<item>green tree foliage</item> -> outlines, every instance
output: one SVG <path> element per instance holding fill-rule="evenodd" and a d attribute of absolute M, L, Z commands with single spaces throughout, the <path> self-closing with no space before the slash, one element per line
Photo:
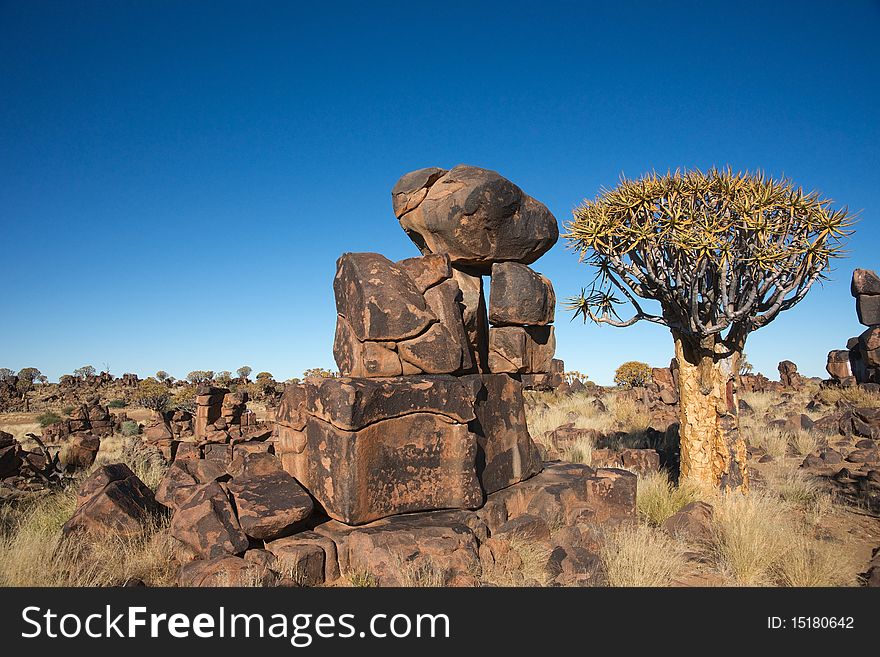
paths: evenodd
<path fill-rule="evenodd" d="M 651 368 L 648 364 L 637 361 L 627 361 L 618 367 L 615 372 L 614 381 L 616 385 L 628 388 L 634 388 L 643 387 L 651 381 L 652 377 Z"/>
<path fill-rule="evenodd" d="M 237 374 L 240 379 L 246 379 L 250 375 L 252 371 L 251 367 L 245 365 L 237 369 Z"/>
<path fill-rule="evenodd" d="M 157 380 L 164 383 L 168 378 L 169 380 L 169 375 L 166 371 L 162 370 L 160 370 L 156 372 L 155 377 Z"/>
<path fill-rule="evenodd" d="M 273 375 L 269 372 L 263 371 L 264 372 L 260 372 L 255 376 L 258 381 L 266 379 L 273 379 Z"/>
<path fill-rule="evenodd" d="M 744 351 L 740 359 L 739 370 L 739 375 L 743 376 L 752 374 L 753 370 L 753 365 L 747 360 L 747 356 Z"/>
<path fill-rule="evenodd" d="M 0 382 L 4 382 L 11 381 L 15 377 L 15 373 L 12 369 L 6 368 L 0 368 Z"/>
<path fill-rule="evenodd" d="M 168 409 L 171 398 L 171 394 L 167 386 L 155 379 L 152 377 L 139 381 L 137 389 L 134 395 L 134 401 L 145 408 L 158 412 L 162 412 Z"/>
<path fill-rule="evenodd" d="M 843 243 L 855 221 L 846 209 L 832 210 L 830 200 L 794 187 L 790 180 L 773 180 L 762 175 L 713 169 L 708 172 L 690 171 L 659 176 L 653 173 L 637 180 L 622 179 L 617 188 L 603 191 L 594 201 L 586 201 L 574 211 L 574 220 L 566 224 L 566 238 L 582 259 L 596 268 L 596 276 L 590 289 L 571 301 L 570 308 L 587 319 L 622 327 L 644 320 L 662 324 L 682 334 L 698 338 L 727 332 L 732 344 L 740 344 L 748 333 L 762 327 L 802 300 L 812 285 L 825 276 L 831 259 L 843 255 Z M 635 311 L 631 319 L 621 320 L 615 308 L 624 302 L 614 295 L 616 290 L 630 302 Z M 637 298 L 658 302 L 662 311 L 657 314 L 644 309 Z"/>

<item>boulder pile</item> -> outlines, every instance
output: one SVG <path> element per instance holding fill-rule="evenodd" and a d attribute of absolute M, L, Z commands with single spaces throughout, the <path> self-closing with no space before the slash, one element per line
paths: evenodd
<path fill-rule="evenodd" d="M 829 382 L 843 386 L 864 385 L 875 387 L 880 383 L 880 278 L 873 270 L 857 269 L 853 273 L 851 283 L 851 293 L 856 301 L 856 311 L 859 322 L 868 328 L 861 335 L 848 339 L 845 349 L 832 350 L 828 353 L 826 369 L 831 378 Z"/>
<path fill-rule="evenodd" d="M 460 165 L 451 170 L 425 169 L 402 176 L 391 193 L 396 216 L 423 255 L 396 262 L 375 253 L 347 253 L 338 259 L 334 288 L 338 317 L 333 351 L 341 375 L 287 385 L 275 410 L 274 435 L 257 440 L 236 421 L 240 408 L 224 389 L 199 389 L 193 430 L 200 442 L 177 444 L 172 465 L 157 491 L 156 501 L 172 510 L 171 533 L 193 560 L 182 567 L 178 581 L 185 586 L 245 583 L 315 585 L 334 581 L 345 573 L 383 585 L 406 585 L 430 572 L 432 584 L 474 586 L 479 576 L 509 563 L 516 540 L 537 541 L 549 556 L 544 571 L 549 580 L 562 584 L 594 583 L 598 568 L 593 535 L 597 524 L 629 521 L 635 518 L 636 475 L 621 470 L 560 463 L 544 464 L 527 429 L 522 377 L 562 377 L 562 362 L 553 360 L 555 296 L 550 281 L 528 267 L 558 240 L 557 222 L 547 208 L 493 171 Z M 483 291 L 483 275 L 493 276 L 488 306 Z"/>

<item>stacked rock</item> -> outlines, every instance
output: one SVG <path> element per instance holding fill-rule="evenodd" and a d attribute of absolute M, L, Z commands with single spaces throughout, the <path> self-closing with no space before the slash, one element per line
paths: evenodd
<path fill-rule="evenodd" d="M 868 327 L 861 335 L 848 339 L 846 350 L 833 350 L 828 353 L 826 368 L 833 382 L 842 385 L 865 384 L 880 384 L 880 278 L 873 270 L 857 269 L 853 273 L 851 284 L 851 294 L 856 300 L 856 310 L 859 322 Z"/>
<path fill-rule="evenodd" d="M 338 260 L 334 288 L 338 313 L 334 355 L 342 377 L 310 380 L 287 387 L 276 410 L 278 437 L 276 449 L 286 470 L 308 489 L 331 518 L 353 525 L 401 513 L 455 508 L 472 510 L 483 505 L 484 496 L 530 478 L 542 470 L 541 458 L 526 426 L 522 376 L 551 375 L 555 343 L 553 328 L 555 297 L 550 281 L 528 267 L 558 240 L 557 221 L 545 206 L 493 171 L 462 165 L 448 171 L 432 167 L 404 175 L 391 190 L 394 211 L 402 227 L 424 255 L 395 263 L 376 253 L 346 253 Z M 488 311 L 483 289 L 483 275 L 493 277 Z"/>
<path fill-rule="evenodd" d="M 873 270 L 857 269 L 853 274 L 851 285 L 851 293 L 856 299 L 856 309 L 859 322 L 868 327 L 858 338 L 851 339 L 848 344 L 852 372 L 858 383 L 880 383 L 880 278 Z"/>

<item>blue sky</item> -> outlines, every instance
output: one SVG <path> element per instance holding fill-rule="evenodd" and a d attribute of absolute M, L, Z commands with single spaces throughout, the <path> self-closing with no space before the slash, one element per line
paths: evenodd
<path fill-rule="evenodd" d="M 862 213 L 849 258 L 837 262 L 830 281 L 749 339 L 746 351 L 756 368 L 776 379 L 776 362 L 792 358 L 807 375 L 824 375 L 825 354 L 861 331 L 847 286 L 853 267 L 880 268 L 878 197 L 880 190 L 880 3 L 738 2 L 502 3 L 449 1 L 441 3 L 397 3 L 55 2 L 0 2 L 0 240 L 5 262 L 0 289 L 0 367 L 36 366 L 53 379 L 85 363 L 148 375 L 161 368 L 181 378 L 192 369 L 234 370 L 243 363 L 285 379 L 313 366 L 331 367 L 335 311 L 331 287 L 336 258 L 345 251 L 379 251 L 393 260 L 418 254 L 391 211 L 390 189 L 401 174 L 417 168 L 467 163 L 497 170 L 547 205 L 562 223 L 574 206 L 619 179 L 654 169 L 724 165 L 784 174 Z M 630 358 L 664 366 L 673 354 L 669 331 L 654 325 L 617 329 L 572 322 L 557 309 L 558 356 L 599 383 L 610 383 L 615 367 Z M 592 275 L 561 242 L 533 266 L 553 279 L 559 299 L 573 295 Z"/>

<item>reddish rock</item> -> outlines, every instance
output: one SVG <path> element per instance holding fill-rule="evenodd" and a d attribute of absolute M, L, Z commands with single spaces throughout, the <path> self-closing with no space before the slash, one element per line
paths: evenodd
<path fill-rule="evenodd" d="M 156 498 L 158 502 L 172 509 L 176 509 L 194 493 L 197 486 L 210 483 L 223 478 L 226 474 L 225 470 L 213 460 L 182 459 L 174 461 L 168 469 L 159 484 L 156 491 Z"/>
<path fill-rule="evenodd" d="M 361 524 L 392 514 L 447 508 L 474 508 L 482 504 L 483 498 L 475 467 L 477 440 L 464 424 L 453 423 L 434 413 L 414 413 L 373 423 L 357 431 L 345 431 L 315 417 L 310 417 L 302 433 L 305 438 L 300 453 L 288 452 L 282 453 L 282 462 L 286 470 L 308 489 L 330 517 L 352 524 Z"/>
<path fill-rule="evenodd" d="M 452 376 L 412 376 L 404 378 L 391 378 L 387 379 L 329 378 L 317 380 L 307 380 L 300 384 L 287 386 L 275 414 L 276 422 L 295 430 L 302 430 L 310 416 L 315 416 L 343 430 L 355 431 L 381 420 L 408 414 L 425 412 L 444 416 L 453 422 L 466 423 L 474 419 L 475 390 L 460 379 Z"/>
<path fill-rule="evenodd" d="M 880 295 L 880 278 L 873 270 L 863 269 L 855 269 L 851 281 L 851 293 L 853 297 L 858 297 L 859 295 L 876 296 Z"/>
<path fill-rule="evenodd" d="M 340 576 L 340 571 L 336 545 L 333 540 L 328 537 L 313 531 L 303 531 L 284 538 L 277 539 L 267 544 L 267 549 L 271 552 L 277 549 L 279 551 L 285 547 L 302 545 L 317 546 L 323 551 L 323 573 L 320 580 L 328 583 L 337 580 Z"/>
<path fill-rule="evenodd" d="M 551 248 L 558 238 L 558 227 L 555 219 L 545 206 L 522 192 L 520 188 L 493 171 L 465 165 L 460 165 L 435 177 L 440 172 L 435 168 L 405 174 L 397 183 L 392 191 L 394 209 L 403 229 L 423 253 L 447 253 L 454 264 L 475 268 L 488 275 L 494 262 L 515 261 L 529 265 Z"/>
<path fill-rule="evenodd" d="M 833 350 L 828 353 L 827 359 L 826 370 L 832 378 L 839 380 L 849 377 L 852 374 L 850 365 L 849 350 Z"/>
<path fill-rule="evenodd" d="M 713 506 L 701 501 L 695 501 L 686 505 L 680 510 L 667 519 L 663 524 L 663 529 L 672 535 L 696 542 L 709 542 L 713 536 L 712 524 L 714 516 Z"/>
<path fill-rule="evenodd" d="M 228 488 L 236 506 L 239 523 L 246 535 L 259 540 L 272 540 L 291 532 L 296 525 L 311 515 L 313 508 L 312 497 L 288 474 L 280 469 L 276 472 L 261 474 L 252 474 L 230 482 Z"/>
<path fill-rule="evenodd" d="M 487 374 L 464 377 L 463 381 L 477 389 L 475 410 L 476 418 L 469 424 L 469 428 L 477 437 L 478 451 L 476 461 L 477 475 L 485 492 L 490 493 L 527 479 L 541 471 L 543 465 L 537 449 L 528 431 L 521 383 L 506 374 Z"/>
<path fill-rule="evenodd" d="M 452 277 L 451 263 L 448 254 L 430 254 L 419 257 L 409 258 L 396 263 L 411 279 L 419 292 L 423 294 L 430 288 Z"/>
<path fill-rule="evenodd" d="M 70 467 L 83 469 L 88 468 L 93 464 L 100 448 L 100 438 L 87 434 L 74 434 L 69 439 L 61 451 L 59 460 L 65 465 Z"/>
<path fill-rule="evenodd" d="M 178 575 L 178 586 L 185 587 L 231 587 L 264 586 L 272 583 L 274 578 L 267 568 L 256 563 L 236 556 L 225 555 L 209 559 L 197 559 L 183 565 Z"/>
<path fill-rule="evenodd" d="M 210 559 L 221 556 L 240 554 L 248 548 L 249 543 L 247 537 L 241 528 L 225 491 L 216 481 L 196 487 L 192 495 L 178 507 L 172 519 L 170 530 L 170 534 L 203 558 Z"/>
<path fill-rule="evenodd" d="M 77 492 L 77 506 L 73 516 L 63 525 L 63 533 L 68 534 L 80 531 L 97 536 L 134 536 L 144 532 L 144 524 L 151 516 L 159 513 L 162 509 L 157 503 L 151 490 L 124 464 L 118 463 L 100 467 L 82 483 Z"/>
<path fill-rule="evenodd" d="M 396 265 L 383 256 L 373 253 L 347 253 L 338 259 L 334 288 L 338 313 L 346 319 L 357 339 L 377 341 L 400 340 L 413 337 L 421 333 L 436 319 L 426 306 L 424 298 L 413 281 L 402 268 Z"/>
<path fill-rule="evenodd" d="M 494 373 L 540 373 L 549 371 L 555 350 L 554 326 L 536 326 L 532 327 L 510 326 L 489 328 L 489 369 Z"/>
<path fill-rule="evenodd" d="M 488 314 L 490 324 L 496 326 L 507 326 L 544 325 L 551 324 L 554 319 L 556 298 L 551 282 L 546 278 L 525 265 L 513 262 L 493 263 Z"/>
<path fill-rule="evenodd" d="M 282 583 L 285 579 L 295 586 L 316 586 L 325 582 L 325 570 L 326 552 L 319 542 L 299 539 L 294 536 L 271 541 L 265 548 L 274 556 L 275 560 L 270 567 L 282 577 Z"/>
<path fill-rule="evenodd" d="M 547 522 L 544 518 L 535 515 L 527 514 L 522 514 L 510 520 L 493 532 L 493 536 L 497 538 L 517 538 L 528 541 L 546 541 L 550 539 L 550 531 Z"/>
<path fill-rule="evenodd" d="M 343 525 L 319 525 L 315 531 L 333 538 L 339 551 L 340 566 L 347 571 L 371 576 L 379 586 L 394 586 L 435 585 L 447 586 L 464 585 L 471 586 L 475 585 L 474 574 L 480 573 L 479 542 L 473 528 L 479 521 L 474 513 L 463 511 L 448 511 L 394 516 L 356 528 L 348 528 Z"/>

